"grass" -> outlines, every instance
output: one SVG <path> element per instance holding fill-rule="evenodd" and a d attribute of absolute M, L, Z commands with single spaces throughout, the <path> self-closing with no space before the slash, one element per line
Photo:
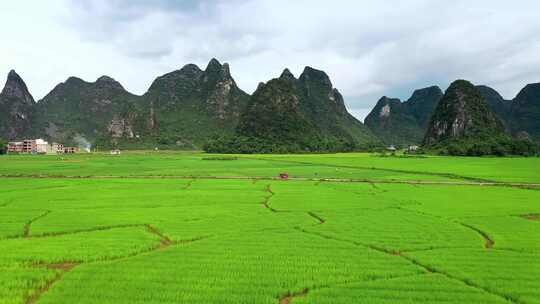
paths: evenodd
<path fill-rule="evenodd" d="M 540 248 L 540 223 L 534 215 L 540 214 L 540 191 L 505 184 L 481 185 L 481 180 L 527 183 L 538 183 L 537 159 L 448 158 L 444 157 L 410 158 L 384 158 L 363 154 L 271 156 L 224 156 L 195 153 L 164 153 L 138 152 L 112 156 L 104 154 L 84 154 L 69 156 L 7 156 L 0 159 L 0 303 L 344 303 L 540 303 Z M 272 179 L 281 171 L 297 178 L 286 181 Z M 329 178 L 354 179 L 354 182 L 319 180 Z M 466 169 L 470 166 L 482 168 L 482 172 Z M 418 184 L 414 181 L 426 181 L 434 184 Z"/>

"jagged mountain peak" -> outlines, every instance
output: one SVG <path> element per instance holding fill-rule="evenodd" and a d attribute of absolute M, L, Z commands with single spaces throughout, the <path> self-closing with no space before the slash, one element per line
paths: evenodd
<path fill-rule="evenodd" d="M 95 84 L 99 87 L 105 89 L 111 89 L 124 90 L 123 86 L 117 81 L 111 77 L 104 75 L 96 79 Z"/>
<path fill-rule="evenodd" d="M 477 87 L 483 95 L 485 94 L 489 94 L 496 98 L 500 100 L 504 100 L 504 98 L 494 89 L 486 85 L 479 85 L 475 87 Z"/>
<path fill-rule="evenodd" d="M 231 73 L 230 72 L 230 68 L 229 64 L 225 62 L 225 63 L 221 64 L 217 59 L 213 58 L 212 58 L 208 64 L 204 72 L 206 77 L 210 77 L 211 78 L 215 76 L 216 76 L 222 79 L 232 79 Z"/>
<path fill-rule="evenodd" d="M 413 94 L 411 96 L 408 101 L 411 102 L 424 102 L 426 101 L 426 97 L 430 96 L 435 95 L 442 97 L 444 93 L 443 92 L 440 88 L 439 86 L 431 86 L 423 88 L 414 90 Z"/>
<path fill-rule="evenodd" d="M 111 77 L 104 75 L 97 78 L 95 82 L 107 82 L 111 83 L 111 82 L 115 83 L 119 83 L 116 80 Z"/>
<path fill-rule="evenodd" d="M 526 85 L 517 95 L 513 100 L 510 107 L 511 115 L 511 130 L 516 134 L 523 131 L 527 132 L 532 137 L 536 139 L 540 139 L 540 83 L 532 83 Z"/>
<path fill-rule="evenodd" d="M 177 72 L 179 72 L 185 75 L 198 75 L 203 71 L 195 64 L 186 64 Z"/>
<path fill-rule="evenodd" d="M 531 102 L 535 103 L 540 104 L 540 83 L 530 83 L 532 84 L 527 84 L 518 94 L 515 99 L 516 102 L 520 103 L 527 102 Z"/>
<path fill-rule="evenodd" d="M 26 85 L 22 78 L 17 74 L 15 70 L 11 70 L 8 74 L 6 82 L 4 88 L 0 94 L 5 98 L 10 98 L 17 99 L 27 104 L 32 104 L 35 102 Z"/>
<path fill-rule="evenodd" d="M 283 79 L 287 79 L 296 80 L 296 79 L 289 69 L 287 68 L 285 68 L 281 74 L 279 78 Z"/>
<path fill-rule="evenodd" d="M 469 81 L 460 79 L 453 82 L 446 91 L 443 97 L 437 106 L 432 116 L 423 142 L 428 145 L 436 144 L 440 142 L 465 138 L 479 140 L 488 138 L 504 134 L 503 124 L 490 109 L 479 89 Z"/>
<path fill-rule="evenodd" d="M 69 76 L 62 84 L 77 84 L 88 83 L 82 79 L 78 77 L 73 76 Z"/>
<path fill-rule="evenodd" d="M 510 109 L 511 105 L 511 101 L 506 100 L 494 89 L 488 86 L 484 85 L 480 85 L 476 87 L 484 98 L 487 103 L 490 107 L 493 112 L 502 120 L 508 128 L 507 122 L 509 118 L 511 113 Z"/>
<path fill-rule="evenodd" d="M 374 120 L 381 119 L 385 120 L 389 118 L 397 110 L 401 107 L 402 103 L 399 98 L 393 98 L 385 96 L 382 96 L 377 102 L 375 106 L 371 112 L 366 119 L 366 124 L 373 124 Z"/>
<path fill-rule="evenodd" d="M 299 78 L 299 80 L 305 83 L 319 83 L 321 84 L 328 89 L 332 89 L 332 82 L 331 82 L 329 77 L 324 71 L 320 70 L 318 70 L 309 66 L 306 66 L 303 71 Z"/>
<path fill-rule="evenodd" d="M 387 144 L 407 145 L 421 143 L 430 117 L 442 96 L 442 92 L 438 86 L 431 86 L 424 88 L 415 90 L 409 99 L 403 102 L 397 98 L 392 98 L 385 96 L 381 97 L 376 104 L 365 120 L 366 125 Z"/>
<path fill-rule="evenodd" d="M 212 58 L 209 62 L 205 70 L 207 72 L 215 71 L 219 71 L 222 69 L 222 65 L 216 58 Z"/>
<path fill-rule="evenodd" d="M 392 103 L 401 103 L 401 100 L 398 98 L 389 97 L 385 95 L 386 96 L 382 96 L 378 101 L 377 104 L 381 104 L 384 105 Z"/>

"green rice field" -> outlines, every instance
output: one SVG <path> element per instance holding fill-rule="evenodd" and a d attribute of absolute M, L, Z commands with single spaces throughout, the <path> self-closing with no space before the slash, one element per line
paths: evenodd
<path fill-rule="evenodd" d="M 540 303 L 540 158 L 384 157 L 363 153 L 311 155 L 215 155 L 191 152 L 141 152 L 118 155 L 88 154 L 49 156 L 7 155 L 0 158 L 0 303 L 280 303 Z M 287 172 L 288 180 L 278 178 L 278 174 Z"/>

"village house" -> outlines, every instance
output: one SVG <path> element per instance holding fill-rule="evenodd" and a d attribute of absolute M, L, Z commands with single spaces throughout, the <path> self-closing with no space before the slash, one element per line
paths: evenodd
<path fill-rule="evenodd" d="M 77 153 L 81 150 L 77 147 L 64 147 L 63 150 L 64 152 L 62 153 L 66 154 L 70 154 Z"/>
<path fill-rule="evenodd" d="M 22 141 L 17 142 L 13 141 L 15 142 L 10 142 L 8 143 L 8 147 L 7 152 L 10 153 L 23 153 L 23 148 L 24 146 Z"/>
<path fill-rule="evenodd" d="M 46 141 L 42 139 L 26 139 L 22 141 L 13 141 L 8 143 L 8 147 L 7 152 L 14 154 L 54 154 L 75 153 L 79 152 L 79 147 L 64 147 L 64 145 L 59 143 L 54 143 L 50 144 Z"/>
<path fill-rule="evenodd" d="M 416 152 L 419 148 L 420 147 L 416 145 L 412 145 L 407 148 L 407 152 L 411 153 L 412 151 L 412 153 Z"/>

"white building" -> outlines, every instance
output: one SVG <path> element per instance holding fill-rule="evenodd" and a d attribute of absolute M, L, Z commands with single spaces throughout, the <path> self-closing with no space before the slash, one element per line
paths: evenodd
<path fill-rule="evenodd" d="M 48 142 L 42 139 L 37 139 L 35 140 L 36 148 L 35 152 L 40 154 L 44 154 L 50 151 L 49 145 Z"/>

